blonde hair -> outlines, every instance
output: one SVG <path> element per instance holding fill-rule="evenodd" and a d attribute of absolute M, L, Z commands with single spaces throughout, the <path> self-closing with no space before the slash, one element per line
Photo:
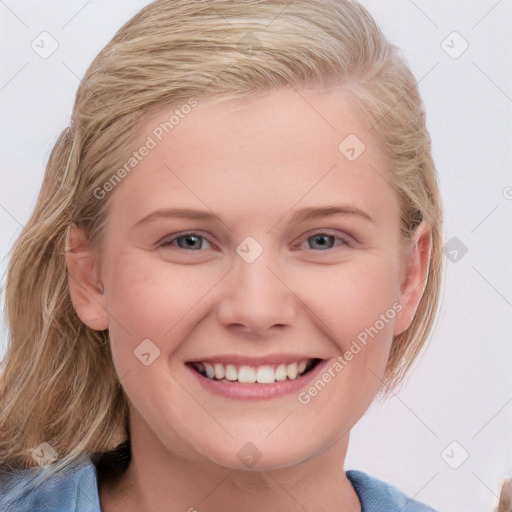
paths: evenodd
<path fill-rule="evenodd" d="M 402 234 L 409 239 L 422 219 L 432 227 L 432 249 L 425 289 L 410 328 L 394 338 L 383 384 L 390 390 L 398 385 L 424 345 L 432 329 L 437 310 L 441 278 L 442 246 L 442 220 L 441 203 L 424 109 L 415 80 L 396 47 L 388 43 L 368 12 L 355 1 L 298 0 L 286 2 L 279 0 L 157 0 L 143 9 L 122 27 L 91 64 L 78 90 L 69 128 L 64 129 L 52 151 L 34 211 L 14 245 L 6 279 L 6 321 L 10 335 L 0 381 L 0 404 L 4 414 L 0 427 L 0 451 L 4 468 L 29 468 L 37 466 L 31 451 L 46 441 L 60 456 L 48 469 L 52 474 L 88 453 L 107 453 L 129 440 L 127 400 L 113 366 L 107 331 L 94 331 L 80 321 L 70 300 L 64 254 L 66 235 L 72 222 L 87 228 L 91 240 L 101 249 L 104 223 L 108 213 L 109 197 L 99 200 L 96 193 L 128 159 L 135 131 L 149 113 L 165 105 L 180 105 L 195 97 L 196 101 L 245 97 L 288 85 L 314 87 L 332 84 L 344 84 L 389 156 L 391 179 L 400 205 Z"/>

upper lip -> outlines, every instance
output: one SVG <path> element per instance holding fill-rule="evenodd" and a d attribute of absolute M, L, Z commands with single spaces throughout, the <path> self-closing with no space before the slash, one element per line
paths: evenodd
<path fill-rule="evenodd" d="M 241 355 L 227 354 L 225 355 L 218 355 L 206 356 L 187 361 L 189 363 L 209 362 L 227 364 L 252 366 L 269 365 L 288 364 L 304 360 L 317 359 L 321 359 L 310 355 L 298 354 L 274 354 L 257 357 L 249 357 Z"/>

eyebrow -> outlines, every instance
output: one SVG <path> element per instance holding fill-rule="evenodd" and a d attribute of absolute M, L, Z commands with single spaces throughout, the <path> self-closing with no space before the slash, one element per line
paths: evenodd
<path fill-rule="evenodd" d="M 366 220 L 373 223 L 375 222 L 368 213 L 352 205 L 327 205 L 329 206 L 307 207 L 303 208 L 294 212 L 289 221 L 290 224 L 297 224 L 305 221 L 333 215 L 355 216 Z M 144 225 L 154 220 L 162 218 L 182 218 L 209 221 L 220 220 L 218 216 L 209 211 L 186 208 L 163 208 L 154 211 L 137 222 L 134 227 Z"/>

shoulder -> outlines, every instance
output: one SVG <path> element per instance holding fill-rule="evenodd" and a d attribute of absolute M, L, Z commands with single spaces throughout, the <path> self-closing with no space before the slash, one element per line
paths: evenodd
<path fill-rule="evenodd" d="M 7 510 L 11 512 L 32 512 L 36 511 L 47 512 L 101 512 L 98 493 L 96 469 L 91 462 L 86 462 L 77 466 L 74 466 L 48 477 L 43 470 L 25 470 L 7 473 L 2 469 L 0 476 L 0 510 Z"/>
<path fill-rule="evenodd" d="M 346 473 L 347 477 L 352 484 L 361 502 L 362 508 L 361 512 L 399 512 L 436 512 L 434 509 L 418 501 L 416 501 L 406 495 L 396 487 L 386 482 L 358 470 L 348 470 Z"/>

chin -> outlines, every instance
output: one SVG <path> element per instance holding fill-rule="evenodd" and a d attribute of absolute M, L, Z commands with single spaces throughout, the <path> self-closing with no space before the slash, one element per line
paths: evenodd
<path fill-rule="evenodd" d="M 213 463 L 232 470 L 259 471 L 273 470 L 297 465 L 313 456 L 313 453 L 306 453 L 306 450 L 297 450 L 297 446 L 291 447 L 287 450 L 283 449 L 282 442 L 278 447 L 268 440 L 262 439 L 259 443 L 256 439 L 254 442 L 248 441 L 237 441 L 233 439 L 228 443 L 218 444 L 210 450 L 203 449 L 203 455 Z"/>

